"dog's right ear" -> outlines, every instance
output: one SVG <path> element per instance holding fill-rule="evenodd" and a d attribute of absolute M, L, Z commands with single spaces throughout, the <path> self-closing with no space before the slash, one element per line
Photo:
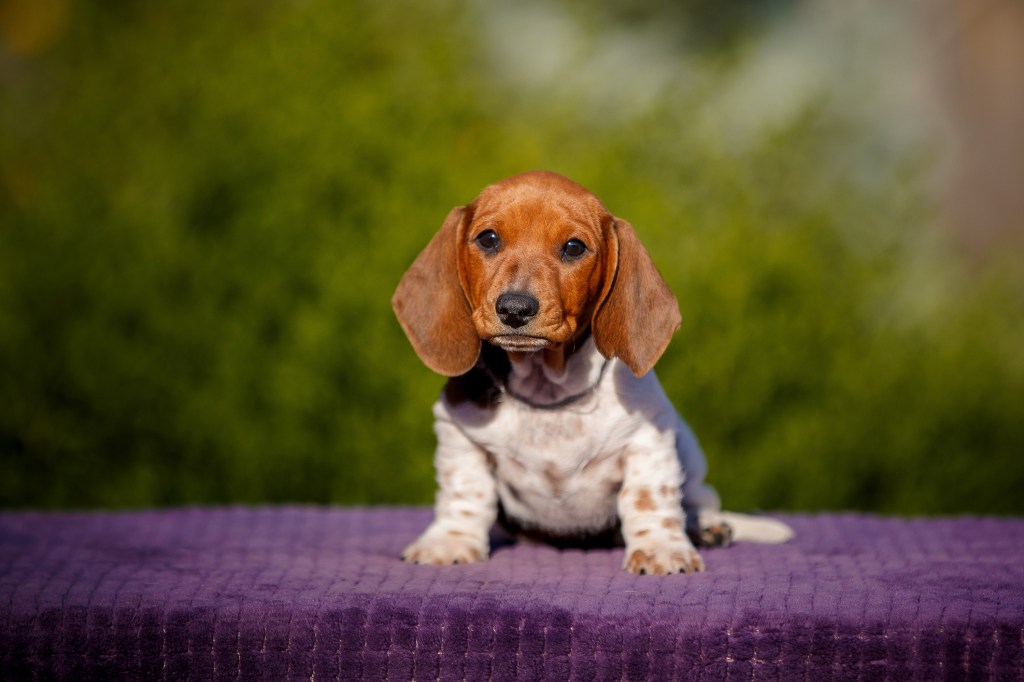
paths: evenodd
<path fill-rule="evenodd" d="M 466 211 L 466 207 L 455 207 L 448 215 L 441 228 L 404 274 L 392 298 L 392 306 L 399 321 L 419 358 L 433 371 L 446 376 L 459 376 L 469 371 L 476 364 L 481 348 L 481 342 L 472 322 L 471 310 L 460 281 L 458 266 L 458 254 Z"/>

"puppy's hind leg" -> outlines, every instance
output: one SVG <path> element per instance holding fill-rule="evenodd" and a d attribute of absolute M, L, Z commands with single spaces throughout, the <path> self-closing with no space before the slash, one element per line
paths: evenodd
<path fill-rule="evenodd" d="M 748 542 L 770 544 L 779 544 L 787 542 L 796 535 L 790 526 L 778 520 L 766 517 L 725 511 L 686 508 L 686 532 L 697 547 L 725 547 L 735 542 Z"/>
<path fill-rule="evenodd" d="M 687 534 L 697 547 L 724 547 L 736 542 L 749 542 L 775 544 L 786 542 L 794 537 L 794 531 L 785 523 L 768 517 L 737 513 L 720 510 L 717 493 L 709 486 L 702 485 L 691 491 L 689 496 L 692 506 L 685 504 L 688 498 L 684 496 L 684 508 Z"/>
<path fill-rule="evenodd" d="M 714 488 L 702 482 L 691 481 L 683 488 L 683 503 L 686 522 L 686 533 L 696 546 L 712 548 L 729 546 L 733 542 L 734 536 L 733 528 L 724 519 L 720 518 L 720 500 Z"/>
<path fill-rule="evenodd" d="M 726 547 L 732 544 L 734 534 L 732 526 L 718 517 L 719 512 L 703 512 L 695 508 L 686 508 L 686 531 L 691 540 L 696 546 L 709 548 Z"/>

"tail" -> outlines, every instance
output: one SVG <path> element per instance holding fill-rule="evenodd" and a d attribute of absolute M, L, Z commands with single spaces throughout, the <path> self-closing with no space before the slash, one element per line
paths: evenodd
<path fill-rule="evenodd" d="M 795 534 L 791 527 L 780 521 L 766 517 L 723 511 L 715 512 L 716 517 L 730 526 L 732 530 L 732 542 L 749 542 L 773 544 L 784 543 L 793 538 Z"/>

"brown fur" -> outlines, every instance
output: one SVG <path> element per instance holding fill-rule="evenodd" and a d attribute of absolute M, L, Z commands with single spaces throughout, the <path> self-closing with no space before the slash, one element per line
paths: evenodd
<path fill-rule="evenodd" d="M 642 488 L 637 492 L 635 507 L 638 511 L 646 512 L 657 510 L 658 507 L 653 498 L 649 489 L 647 488 Z"/>
<path fill-rule="evenodd" d="M 471 323 L 471 311 L 463 293 L 458 277 L 456 256 L 463 224 L 464 208 L 458 207 L 451 210 L 440 230 L 405 273 L 392 299 L 392 304 L 398 319 L 419 357 L 431 369 L 443 375 L 454 376 L 466 373 L 475 364 L 480 351 L 481 342 Z"/>
<path fill-rule="evenodd" d="M 434 371 L 452 377 L 467 374 L 476 364 L 482 341 L 500 342 L 506 336 L 529 336 L 543 346 L 545 364 L 558 371 L 585 336 L 592 331 L 598 348 L 605 357 L 619 357 L 638 377 L 648 372 L 667 345 L 680 320 L 678 305 L 628 222 L 613 216 L 591 192 L 563 177 L 550 172 L 531 172 L 509 178 L 487 187 L 471 204 L 451 210 L 439 231 L 402 278 L 392 300 L 397 317 L 423 362 Z M 505 327 L 493 312 L 499 295 L 524 290 L 538 300 L 541 310 L 522 330 Z M 485 230 L 495 230 L 504 246 L 493 253 L 484 252 L 474 240 Z M 569 262 L 561 258 L 562 247 L 571 239 L 580 239 L 587 247 L 587 255 Z M 480 400 L 478 386 L 452 388 L 454 400 Z M 510 349 L 514 361 L 519 351 Z"/>

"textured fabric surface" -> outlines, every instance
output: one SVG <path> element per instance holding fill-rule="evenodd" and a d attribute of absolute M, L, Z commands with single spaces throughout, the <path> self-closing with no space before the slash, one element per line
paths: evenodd
<path fill-rule="evenodd" d="M 116 513 L 0 513 L 0 679 L 272 680 L 433 679 L 616 680 L 670 679 L 725 680 L 1024 679 L 1024 520 L 903 520 L 851 515 L 789 516 L 797 539 L 783 546 L 742 545 L 703 551 L 709 572 L 690 576 L 633 576 L 620 570 L 624 550 L 557 550 L 546 546 L 504 545 L 483 564 L 442 568 L 405 565 L 396 556 L 431 519 L 426 509 L 235 508 Z"/>

